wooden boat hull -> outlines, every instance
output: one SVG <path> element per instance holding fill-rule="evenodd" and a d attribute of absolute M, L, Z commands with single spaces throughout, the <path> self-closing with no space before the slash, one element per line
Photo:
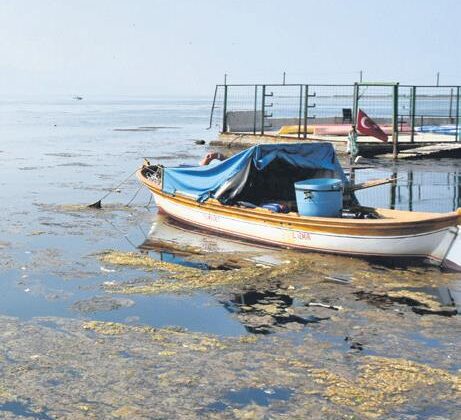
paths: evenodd
<path fill-rule="evenodd" d="M 439 264 L 443 263 L 453 269 L 461 269 L 461 243 L 458 239 L 458 225 L 460 217 L 458 213 L 437 214 L 421 213 L 413 213 L 408 221 L 408 213 L 390 210 L 380 210 L 384 215 L 384 219 L 359 219 L 300 217 L 296 214 L 278 214 L 262 209 L 244 209 L 223 205 L 212 198 L 205 203 L 197 203 L 194 199 L 179 195 L 174 196 L 163 192 L 160 187 L 143 176 L 140 170 L 138 177 L 153 193 L 157 206 L 170 216 L 182 222 L 222 234 L 279 247 L 360 256 L 370 256 L 408 258 L 427 258 Z M 396 220 L 385 216 L 395 214 L 401 216 L 402 220 Z M 451 260 L 446 259 L 451 253 Z"/>

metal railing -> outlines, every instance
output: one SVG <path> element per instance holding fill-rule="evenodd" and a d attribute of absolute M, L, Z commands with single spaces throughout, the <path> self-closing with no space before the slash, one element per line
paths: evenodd
<path fill-rule="evenodd" d="M 261 135 L 275 133 L 283 126 L 291 126 L 291 134 L 304 139 L 315 134 L 315 126 L 322 133 L 321 126 L 344 126 L 352 123 L 359 108 L 363 109 L 373 120 L 386 127 L 392 137 L 394 154 L 398 153 L 399 136 L 406 136 L 406 141 L 414 142 L 416 136 L 425 133 L 430 133 L 434 136 L 439 136 L 438 141 L 460 141 L 460 86 L 402 85 L 398 83 L 357 83 L 351 84 L 234 84 L 216 85 L 209 127 L 218 122 L 221 132 L 249 133 Z"/>

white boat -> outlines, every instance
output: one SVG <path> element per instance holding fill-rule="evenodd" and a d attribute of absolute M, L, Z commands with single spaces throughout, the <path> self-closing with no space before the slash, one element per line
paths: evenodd
<path fill-rule="evenodd" d="M 358 212 L 351 211 L 343 213 L 341 217 L 318 217 L 301 215 L 294 209 L 286 213 L 277 213 L 256 204 L 253 209 L 239 199 L 251 196 L 255 174 L 259 173 L 267 184 L 266 191 L 252 192 L 258 196 L 273 198 L 274 191 L 279 191 L 282 198 L 293 197 L 294 191 L 289 190 L 294 181 L 307 178 L 311 175 L 315 177 L 330 175 L 335 178 L 345 178 L 331 145 L 323 143 L 304 143 L 300 145 L 259 145 L 246 150 L 219 164 L 209 167 L 193 167 L 165 168 L 160 165 L 145 164 L 137 173 L 138 178 L 153 194 L 158 208 L 171 217 L 185 223 L 222 234 L 279 247 L 366 257 L 405 258 L 423 259 L 448 268 L 461 271 L 461 242 L 458 234 L 461 222 L 461 210 L 448 213 L 428 213 L 381 209 L 369 209 L 359 208 Z M 271 183 L 280 181 L 280 174 L 287 174 L 291 166 L 295 169 L 287 175 L 286 188 L 276 185 L 272 190 Z M 359 213 L 367 215 L 373 218 L 355 218 Z M 271 170 L 276 173 L 277 181 L 271 179 Z M 296 156 L 297 150 L 302 156 Z"/>

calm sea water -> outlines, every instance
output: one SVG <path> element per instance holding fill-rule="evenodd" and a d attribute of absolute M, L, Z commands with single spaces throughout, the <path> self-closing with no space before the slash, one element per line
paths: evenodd
<path fill-rule="evenodd" d="M 0 222 L 0 244 L 2 281 L 0 285 L 0 313 L 27 319 L 34 316 L 56 315 L 122 321 L 137 321 L 159 326 L 178 325 L 193 329 L 231 335 L 244 333 L 245 329 L 216 299 L 204 293 L 186 297 L 180 296 L 130 297 L 136 305 L 113 311 L 79 312 L 77 302 L 103 294 L 99 286 L 105 281 L 136 279 L 130 271 L 109 272 L 91 255 L 106 249 L 133 250 L 143 242 L 152 226 L 158 223 L 155 206 L 145 209 L 150 197 L 143 189 L 133 200 L 134 209 L 128 211 L 120 209 L 109 212 L 67 211 L 63 207 L 92 203 L 132 173 L 142 162 L 144 157 L 170 165 L 197 162 L 208 149 L 193 142 L 197 139 L 211 140 L 217 135 L 216 127 L 206 131 L 211 103 L 208 98 L 84 98 L 81 102 L 67 97 L 2 99 L 0 103 L 0 196 L 2 215 Z M 357 181 L 393 175 L 398 177 L 398 183 L 360 192 L 359 197 L 363 205 L 430 211 L 451 211 L 460 205 L 459 161 L 441 160 L 423 163 L 389 166 L 389 162 L 374 162 L 377 168 L 357 171 Z M 108 205 L 126 204 L 134 197 L 139 185 L 133 178 L 104 202 Z M 206 239 L 207 246 L 216 247 L 223 242 L 220 238 Z M 172 256 L 159 256 L 171 260 Z"/>

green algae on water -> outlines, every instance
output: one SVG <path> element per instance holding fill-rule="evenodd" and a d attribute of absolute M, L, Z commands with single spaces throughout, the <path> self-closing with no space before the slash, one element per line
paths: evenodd
<path fill-rule="evenodd" d="M 215 287 L 219 285 L 242 283 L 259 278 L 269 279 L 284 276 L 290 273 L 294 273 L 302 268 L 298 261 L 287 261 L 275 266 L 267 266 L 255 264 L 249 264 L 242 267 L 229 270 L 204 270 L 155 260 L 146 255 L 130 252 L 108 251 L 100 254 L 99 258 L 103 263 L 138 268 L 149 271 L 157 271 L 161 273 L 160 279 L 152 282 L 124 284 L 105 284 L 105 289 L 110 292 L 126 294 L 151 294 L 178 291 L 182 290 Z"/>

